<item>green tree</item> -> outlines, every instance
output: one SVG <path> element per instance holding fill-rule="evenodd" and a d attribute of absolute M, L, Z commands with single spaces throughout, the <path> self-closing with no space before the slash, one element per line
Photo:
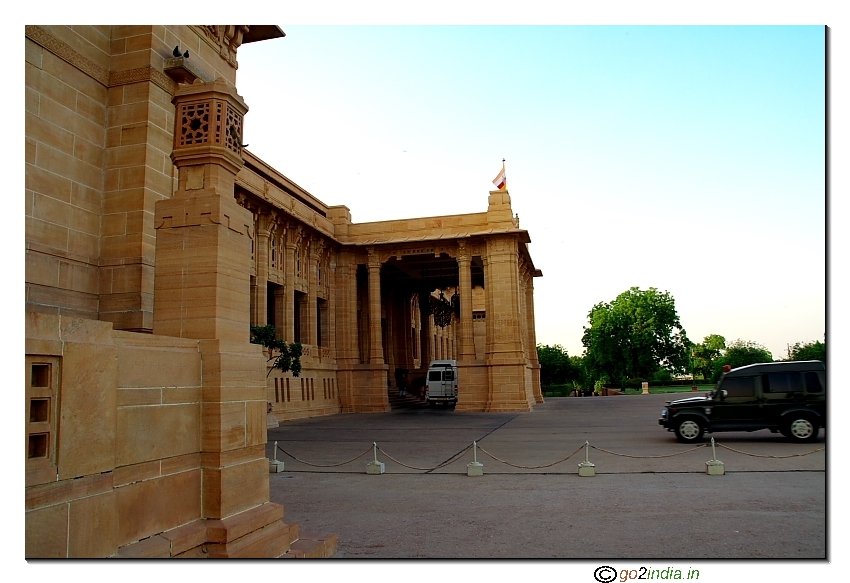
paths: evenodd
<path fill-rule="evenodd" d="M 275 328 L 272 324 L 264 326 L 250 326 L 250 343 L 259 344 L 269 350 L 269 357 L 267 362 L 273 362 L 272 368 L 267 372 L 267 378 L 273 369 L 277 369 L 283 372 L 292 372 L 293 377 L 299 377 L 302 369 L 300 358 L 304 352 L 301 343 L 297 342 L 287 345 L 287 343 L 275 337 Z"/>
<path fill-rule="evenodd" d="M 824 342 L 816 341 L 806 343 L 796 343 L 788 348 L 787 360 L 791 361 L 812 360 L 819 360 L 826 363 L 826 347 Z"/>
<path fill-rule="evenodd" d="M 597 379 L 604 375 L 621 386 L 628 378 L 650 378 L 660 366 L 672 372 L 684 372 L 689 366 L 690 344 L 676 311 L 674 298 L 667 292 L 661 292 L 654 288 L 643 290 L 633 286 L 610 303 L 600 303 L 594 306 L 588 315 L 589 326 L 584 328 L 582 342 L 586 349 L 585 354 L 588 366 Z"/>
<path fill-rule="evenodd" d="M 724 365 L 729 365 L 732 369 L 752 364 L 773 362 L 772 354 L 763 346 L 755 342 L 749 341 L 744 341 L 739 339 L 728 345 L 722 356 L 716 360 L 712 378 L 712 382 L 719 380 Z"/>
<path fill-rule="evenodd" d="M 693 345 L 694 368 L 696 372 L 700 373 L 704 379 L 709 379 L 712 375 L 715 367 L 715 363 L 721 356 L 726 348 L 726 342 L 724 337 L 716 334 L 705 336 L 703 342 Z"/>
<path fill-rule="evenodd" d="M 573 368 L 576 372 L 577 377 L 574 382 L 578 389 L 586 392 L 588 391 L 592 391 L 594 383 L 594 378 L 592 372 L 589 368 L 587 359 L 583 356 L 570 356 L 570 360 Z"/>
<path fill-rule="evenodd" d="M 575 368 L 571 359 L 566 350 L 562 346 L 557 344 L 553 346 L 543 345 L 538 344 L 537 349 L 538 357 L 541 367 L 541 384 L 544 386 L 550 386 L 554 384 L 566 384 L 571 381 L 576 380 L 580 377 L 580 372 Z"/>

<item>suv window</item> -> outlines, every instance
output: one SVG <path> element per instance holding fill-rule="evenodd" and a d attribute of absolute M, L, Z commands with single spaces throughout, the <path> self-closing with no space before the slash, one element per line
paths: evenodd
<path fill-rule="evenodd" d="M 805 372 L 806 391 L 810 393 L 819 393 L 823 392 L 823 388 L 819 377 L 817 373 L 813 372 Z"/>
<path fill-rule="evenodd" d="M 431 381 L 440 381 L 441 379 L 441 371 L 437 370 L 435 371 L 430 371 L 428 375 L 428 380 Z"/>
<path fill-rule="evenodd" d="M 766 393 L 778 393 L 803 392 L 803 380 L 800 373 L 771 373 L 763 375 L 763 391 Z"/>
<path fill-rule="evenodd" d="M 721 387 L 722 390 L 727 390 L 727 398 L 738 397 L 750 397 L 754 396 L 754 377 L 737 377 L 735 378 L 729 378 L 724 380 Z"/>
<path fill-rule="evenodd" d="M 454 380 L 454 374 L 452 370 L 448 370 L 444 372 L 443 376 L 443 380 L 446 381 L 450 381 Z"/>

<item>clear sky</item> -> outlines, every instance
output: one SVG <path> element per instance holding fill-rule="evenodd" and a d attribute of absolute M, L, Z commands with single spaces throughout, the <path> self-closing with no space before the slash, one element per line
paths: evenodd
<path fill-rule="evenodd" d="M 545 276 L 535 280 L 536 331 L 539 343 L 563 345 L 572 355 L 582 354 L 581 337 L 593 304 L 610 301 L 632 286 L 670 291 L 690 340 L 697 341 L 711 333 L 762 343 L 779 359 L 790 342 L 823 340 L 826 329 L 825 29 L 821 26 L 282 26 L 287 37 L 240 47 L 237 86 L 250 107 L 244 135 L 250 150 L 327 204 L 347 204 L 355 222 L 485 211 L 491 183 L 505 158 L 512 205 L 531 237 L 530 254 Z"/>

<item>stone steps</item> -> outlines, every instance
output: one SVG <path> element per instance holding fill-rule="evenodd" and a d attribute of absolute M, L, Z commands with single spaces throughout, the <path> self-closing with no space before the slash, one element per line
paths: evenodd
<path fill-rule="evenodd" d="M 388 393 L 389 404 L 391 409 L 407 409 L 427 406 L 421 397 L 413 395 L 409 393 L 405 397 L 400 396 L 397 389 L 390 389 Z"/>
<path fill-rule="evenodd" d="M 280 557 L 282 558 L 329 558 L 336 553 L 338 538 L 337 534 L 327 533 L 304 533 L 291 543 L 289 551 Z"/>
<path fill-rule="evenodd" d="M 301 533 L 298 523 L 283 523 L 284 507 L 270 502 L 222 520 L 209 519 L 196 521 L 121 547 L 113 557 L 118 558 L 301 558 L 328 558 L 336 553 L 338 538 L 334 533 Z"/>

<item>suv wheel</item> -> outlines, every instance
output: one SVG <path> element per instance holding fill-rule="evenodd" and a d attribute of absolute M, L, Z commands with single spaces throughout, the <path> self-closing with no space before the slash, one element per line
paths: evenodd
<path fill-rule="evenodd" d="M 783 433 L 793 440 L 802 442 L 813 441 L 817 439 L 819 428 L 817 422 L 813 420 L 811 416 L 801 414 L 790 417 L 785 427 Z"/>
<path fill-rule="evenodd" d="M 698 441 L 703 437 L 704 429 L 700 423 L 694 419 L 684 419 L 679 421 L 675 428 L 675 433 L 678 440 L 685 443 L 693 443 Z"/>

